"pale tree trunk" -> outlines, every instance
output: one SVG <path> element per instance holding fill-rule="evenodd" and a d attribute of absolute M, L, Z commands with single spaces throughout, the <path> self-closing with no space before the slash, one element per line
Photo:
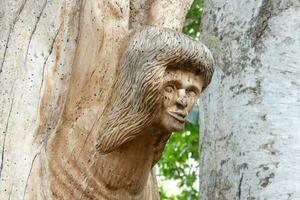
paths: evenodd
<path fill-rule="evenodd" d="M 1 0 L 0 5 L 0 131 L 0 199 L 48 199 L 47 189 L 48 185 L 47 166 L 47 146 L 49 142 L 49 138 L 56 137 L 59 129 L 59 134 L 70 138 L 69 132 L 75 125 L 76 131 L 71 137 L 75 138 L 87 130 L 91 130 L 96 120 L 96 116 L 100 115 L 108 102 L 108 98 L 119 66 L 124 44 L 130 32 L 141 25 L 155 25 L 170 28 L 176 30 L 181 30 L 185 16 L 190 5 L 190 0 L 159 1 L 153 0 L 144 1 L 134 0 L 115 0 L 111 1 L 103 0 L 50 0 L 16 0 Z"/>
<path fill-rule="evenodd" d="M 28 184 L 32 169 L 36 162 L 43 142 L 44 136 L 52 133 L 58 123 L 63 110 L 69 85 L 71 66 L 74 58 L 76 42 L 78 33 L 79 13 L 79 2 L 73 1 L 39 1 L 21 0 L 19 1 L 1 1 L 1 37 L 0 66 L 1 70 L 0 79 L 1 89 L 0 87 L 1 108 L 0 121 L 1 137 L 0 194 L 0 199 L 22 199 L 25 195 L 28 188 Z M 35 142 L 34 139 L 39 135 L 44 135 Z M 38 131 L 39 127 L 43 127 L 41 131 Z"/>
<path fill-rule="evenodd" d="M 201 138 L 200 183 L 201 199 L 205 200 L 262 199 L 277 200 L 300 199 L 300 2 L 296 0 L 270 0 L 228 1 L 206 0 L 205 4 L 202 28 L 202 39 L 212 51 L 216 62 L 216 70 L 211 84 L 201 101 Z"/>

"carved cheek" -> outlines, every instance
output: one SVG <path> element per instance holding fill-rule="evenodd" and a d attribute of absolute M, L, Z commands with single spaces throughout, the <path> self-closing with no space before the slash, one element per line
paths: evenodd
<path fill-rule="evenodd" d="M 168 93 L 166 93 L 164 94 L 163 103 L 164 107 L 168 107 L 172 105 L 172 100 L 173 98 L 172 94 Z"/>

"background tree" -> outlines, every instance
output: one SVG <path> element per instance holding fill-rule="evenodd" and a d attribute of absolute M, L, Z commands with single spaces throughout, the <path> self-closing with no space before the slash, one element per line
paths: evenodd
<path fill-rule="evenodd" d="M 211 84 L 202 99 L 201 108 L 201 137 L 200 186 L 201 196 L 203 200 L 261 199 L 292 200 L 300 199 L 300 114 L 300 2 L 296 0 L 266 0 L 230 1 L 205 0 L 201 36 L 204 42 L 212 50 L 216 64 L 216 70 Z"/>

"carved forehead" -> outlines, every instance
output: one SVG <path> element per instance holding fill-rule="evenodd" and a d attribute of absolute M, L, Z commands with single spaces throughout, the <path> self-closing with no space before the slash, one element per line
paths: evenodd
<path fill-rule="evenodd" d="M 197 73 L 193 72 L 195 71 L 188 70 L 177 68 L 169 68 L 169 67 L 165 70 L 164 74 L 164 78 L 167 79 L 179 79 L 183 77 L 191 77 L 191 78 L 199 80 L 200 79 L 204 77 L 201 74 Z"/>
<path fill-rule="evenodd" d="M 193 71 L 183 70 L 181 69 L 167 68 L 164 74 L 164 84 L 168 84 L 170 82 L 174 82 L 174 81 L 179 83 L 186 87 L 190 86 L 192 85 L 196 87 L 201 91 L 202 87 L 203 87 L 204 79 L 205 79 L 202 75 L 194 73 Z"/>

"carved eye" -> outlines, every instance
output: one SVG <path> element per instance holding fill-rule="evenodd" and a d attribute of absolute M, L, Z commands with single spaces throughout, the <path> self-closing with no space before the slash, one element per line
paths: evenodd
<path fill-rule="evenodd" d="M 188 89 L 190 90 L 186 90 L 188 91 L 186 92 L 188 97 L 193 97 L 197 96 L 197 92 L 194 90 L 192 89 Z"/>
<path fill-rule="evenodd" d="M 165 91 L 169 93 L 173 93 L 175 89 L 175 86 L 173 85 L 167 85 L 164 89 Z"/>

